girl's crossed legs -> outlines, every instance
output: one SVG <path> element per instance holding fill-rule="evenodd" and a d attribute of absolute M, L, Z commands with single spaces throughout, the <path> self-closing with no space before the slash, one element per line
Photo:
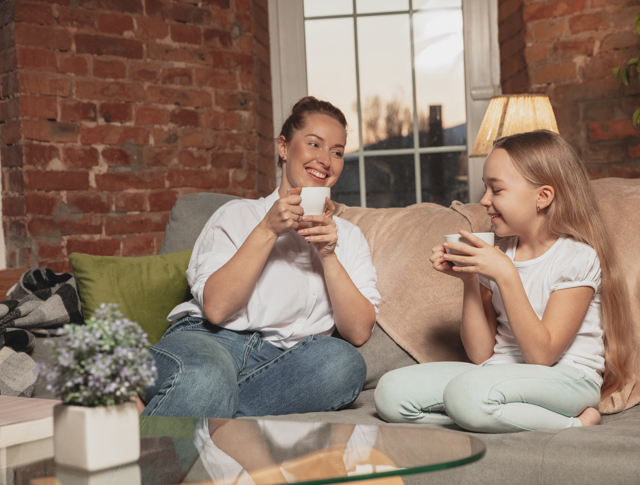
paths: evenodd
<path fill-rule="evenodd" d="M 507 364 L 480 366 L 468 363 L 454 362 L 437 362 L 406 367 L 389 372 L 382 377 L 375 391 L 375 402 L 378 413 L 384 421 L 404 423 L 456 424 L 464 429 L 477 432 L 500 433 L 542 429 L 559 429 L 582 425 L 576 417 L 588 407 L 597 407 L 600 399 L 600 387 L 580 369 L 561 364 L 552 367 L 526 364 Z"/>

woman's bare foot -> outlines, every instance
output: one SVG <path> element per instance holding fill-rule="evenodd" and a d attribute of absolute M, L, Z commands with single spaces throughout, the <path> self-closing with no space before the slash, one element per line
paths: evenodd
<path fill-rule="evenodd" d="M 130 399 L 136 403 L 139 414 L 141 414 L 144 410 L 146 406 L 140 398 L 136 395 L 132 396 Z"/>
<path fill-rule="evenodd" d="M 596 409 L 592 407 L 588 407 L 577 417 L 581 422 L 583 426 L 591 426 L 600 424 L 601 419 L 601 415 Z"/>

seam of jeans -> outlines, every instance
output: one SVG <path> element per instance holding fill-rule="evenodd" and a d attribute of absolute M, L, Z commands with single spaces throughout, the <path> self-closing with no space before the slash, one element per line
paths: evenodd
<path fill-rule="evenodd" d="M 501 421 L 522 430 L 532 431 L 534 430 L 511 422 L 497 415 L 495 412 L 491 411 L 491 414 Z M 494 384 L 488 391 L 486 401 L 488 405 L 489 402 L 489 397 L 493 391 L 495 387 L 505 382 L 512 380 L 521 379 L 521 377 L 514 377 L 507 379 L 503 380 L 499 383 Z M 578 379 L 571 379 L 575 382 L 583 381 L 587 379 L 593 380 L 584 374 Z M 554 378 L 541 378 L 535 378 L 548 381 L 562 381 L 562 379 Z M 499 405 L 501 408 L 507 404 L 517 403 L 515 402 L 524 403 L 521 401 L 514 401 Z M 542 406 L 538 406 L 553 412 L 557 412 Z M 537 405 L 536 403 L 531 405 Z"/>
<path fill-rule="evenodd" d="M 256 345 L 255 345 L 260 338 L 260 334 L 256 332 L 251 335 L 246 345 L 243 357 L 242 367 L 243 368 L 239 369 L 238 376 L 246 366 L 248 361 L 249 355 Z"/>
<path fill-rule="evenodd" d="M 183 370 L 182 362 L 176 356 L 171 353 L 164 350 L 154 349 L 154 353 L 155 352 L 162 354 L 178 363 L 179 370 L 174 376 L 172 380 L 168 390 L 155 407 L 148 415 L 154 416 L 156 411 L 164 401 L 168 397 L 170 393 L 174 388 L 175 382 Z"/>
<path fill-rule="evenodd" d="M 311 341 L 315 340 L 315 335 L 306 338 L 293 347 L 282 352 L 282 354 L 261 366 L 259 367 L 253 372 L 238 382 L 239 387 L 250 379 L 259 374 L 264 370 L 265 370 L 276 364 L 279 361 L 283 359 L 290 353 L 294 350 L 296 350 L 305 346 Z"/>

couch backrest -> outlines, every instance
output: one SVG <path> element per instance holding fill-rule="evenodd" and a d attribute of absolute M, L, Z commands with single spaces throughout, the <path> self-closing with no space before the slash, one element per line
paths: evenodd
<path fill-rule="evenodd" d="M 165 254 L 193 248 L 198 236 L 213 213 L 222 205 L 238 197 L 223 194 L 209 193 L 195 193 L 185 195 L 179 198 L 172 209 L 160 250 L 160 254 Z"/>

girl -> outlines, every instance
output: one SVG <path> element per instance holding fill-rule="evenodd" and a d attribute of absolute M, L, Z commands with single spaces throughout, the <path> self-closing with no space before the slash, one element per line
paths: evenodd
<path fill-rule="evenodd" d="M 346 120 L 341 111 L 329 103 L 307 96 L 299 101 L 284 124 L 277 142 L 279 165 L 282 169 L 282 184 L 269 196 L 256 200 L 243 199 L 229 202 L 213 214 L 196 241 L 187 274 L 194 299 L 175 308 L 167 319 L 175 322 L 151 351 L 158 369 L 158 381 L 144 392 L 145 415 L 207 417 L 259 416 L 335 410 L 348 406 L 357 398 L 365 379 L 366 366 L 360 354 L 351 344 L 360 345 L 367 341 L 373 328 L 379 296 L 368 244 L 357 227 L 333 215 L 335 205 L 327 198 L 327 212 L 320 216 L 306 216 L 301 206 L 301 187 L 332 187 L 341 175 L 346 141 Z M 331 337 L 336 327 L 345 340 Z"/>
<path fill-rule="evenodd" d="M 465 231 L 459 232 L 477 247 L 456 243 L 446 243 L 433 249 L 430 260 L 437 271 L 460 278 L 464 285 L 461 339 L 472 364 L 457 362 L 428 363 L 395 370 L 383 376 L 375 392 L 376 407 L 380 416 L 389 422 L 454 423 L 468 430 L 482 432 L 513 432 L 546 428 L 554 429 L 599 424 L 600 416 L 596 409 L 600 400 L 621 389 L 628 374 L 632 338 L 627 287 L 604 225 L 585 169 L 570 145 L 557 134 L 542 130 L 498 139 L 484 164 L 483 175 L 486 192 L 480 203 L 487 209 L 496 235 L 502 238 L 495 248 Z M 445 248 L 464 252 L 459 256 L 446 254 Z M 453 261 L 467 266 L 453 266 Z"/>

